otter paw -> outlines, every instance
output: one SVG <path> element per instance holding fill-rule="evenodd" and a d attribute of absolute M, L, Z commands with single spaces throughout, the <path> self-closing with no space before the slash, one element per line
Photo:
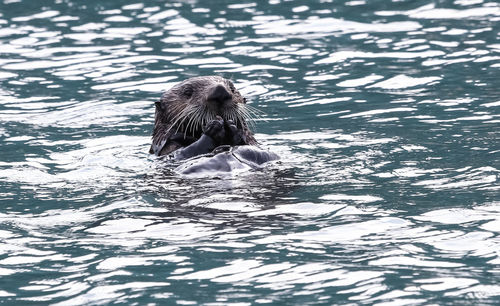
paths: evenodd
<path fill-rule="evenodd" d="M 234 146 L 238 145 L 242 145 L 246 144 L 246 139 L 244 131 L 242 129 L 238 129 L 237 127 L 232 120 L 228 120 L 223 123 L 225 123 L 226 133 L 231 142 L 230 145 Z"/>
<path fill-rule="evenodd" d="M 218 144 L 222 143 L 226 135 L 225 134 L 224 124 L 222 120 L 216 120 L 213 120 L 206 125 L 203 129 L 203 133 L 208 136 L 209 136 Z"/>

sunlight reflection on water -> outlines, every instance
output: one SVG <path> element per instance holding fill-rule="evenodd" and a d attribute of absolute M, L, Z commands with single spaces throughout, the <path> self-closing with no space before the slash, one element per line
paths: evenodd
<path fill-rule="evenodd" d="M 3 204 L 0 219 L 0 301 L 8 303 L 46 303 L 66 305 L 121 303 L 231 304 L 240 303 L 471 304 L 498 304 L 500 293 L 497 277 L 500 260 L 498 181 L 498 128 L 500 45 L 497 41 L 500 6 L 493 2 L 460 0 L 435 3 L 342 1 L 299 1 L 252 3 L 226 2 L 215 8 L 202 2 L 152 3 L 51 2 L 3 1 L 0 5 L 0 198 Z M 174 174 L 174 166 L 147 154 L 153 122 L 153 104 L 164 90 L 190 76 L 214 74 L 230 78 L 253 106 L 265 113 L 256 122 L 256 136 L 263 146 L 281 155 L 281 161 L 258 171 L 248 171 L 224 177 L 193 179 Z"/>

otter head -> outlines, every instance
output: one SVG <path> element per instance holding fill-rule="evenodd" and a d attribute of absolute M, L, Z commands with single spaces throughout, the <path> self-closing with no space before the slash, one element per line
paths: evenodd
<path fill-rule="evenodd" d="M 156 108 L 155 115 L 155 126 L 153 132 L 153 141 L 150 152 L 159 155 L 167 154 L 181 147 L 189 145 L 201 137 L 205 125 L 219 117 L 225 120 L 232 120 L 237 127 L 245 132 L 249 144 L 254 144 L 255 140 L 247 125 L 247 120 L 251 118 L 252 112 L 246 105 L 246 100 L 234 86 L 231 81 L 218 76 L 203 76 L 190 78 L 176 85 L 162 95 L 161 99 L 155 103 Z"/>

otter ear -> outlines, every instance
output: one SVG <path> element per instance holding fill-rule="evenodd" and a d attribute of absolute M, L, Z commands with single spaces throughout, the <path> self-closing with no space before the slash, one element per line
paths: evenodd
<path fill-rule="evenodd" d="M 161 111 L 159 112 L 164 112 L 165 110 L 165 106 L 160 100 L 155 102 L 155 106 L 156 110 Z"/>

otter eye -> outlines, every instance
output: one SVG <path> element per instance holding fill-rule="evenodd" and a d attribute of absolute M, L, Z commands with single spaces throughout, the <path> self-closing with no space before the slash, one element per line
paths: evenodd
<path fill-rule="evenodd" d="M 231 90 L 232 93 L 234 94 L 236 90 L 234 84 L 231 82 L 229 82 L 229 86 Z"/>
<path fill-rule="evenodd" d="M 187 86 L 183 89 L 183 93 L 182 91 L 183 95 L 184 95 L 189 98 L 190 97 L 191 97 L 193 93 L 193 88 L 191 86 Z"/>

